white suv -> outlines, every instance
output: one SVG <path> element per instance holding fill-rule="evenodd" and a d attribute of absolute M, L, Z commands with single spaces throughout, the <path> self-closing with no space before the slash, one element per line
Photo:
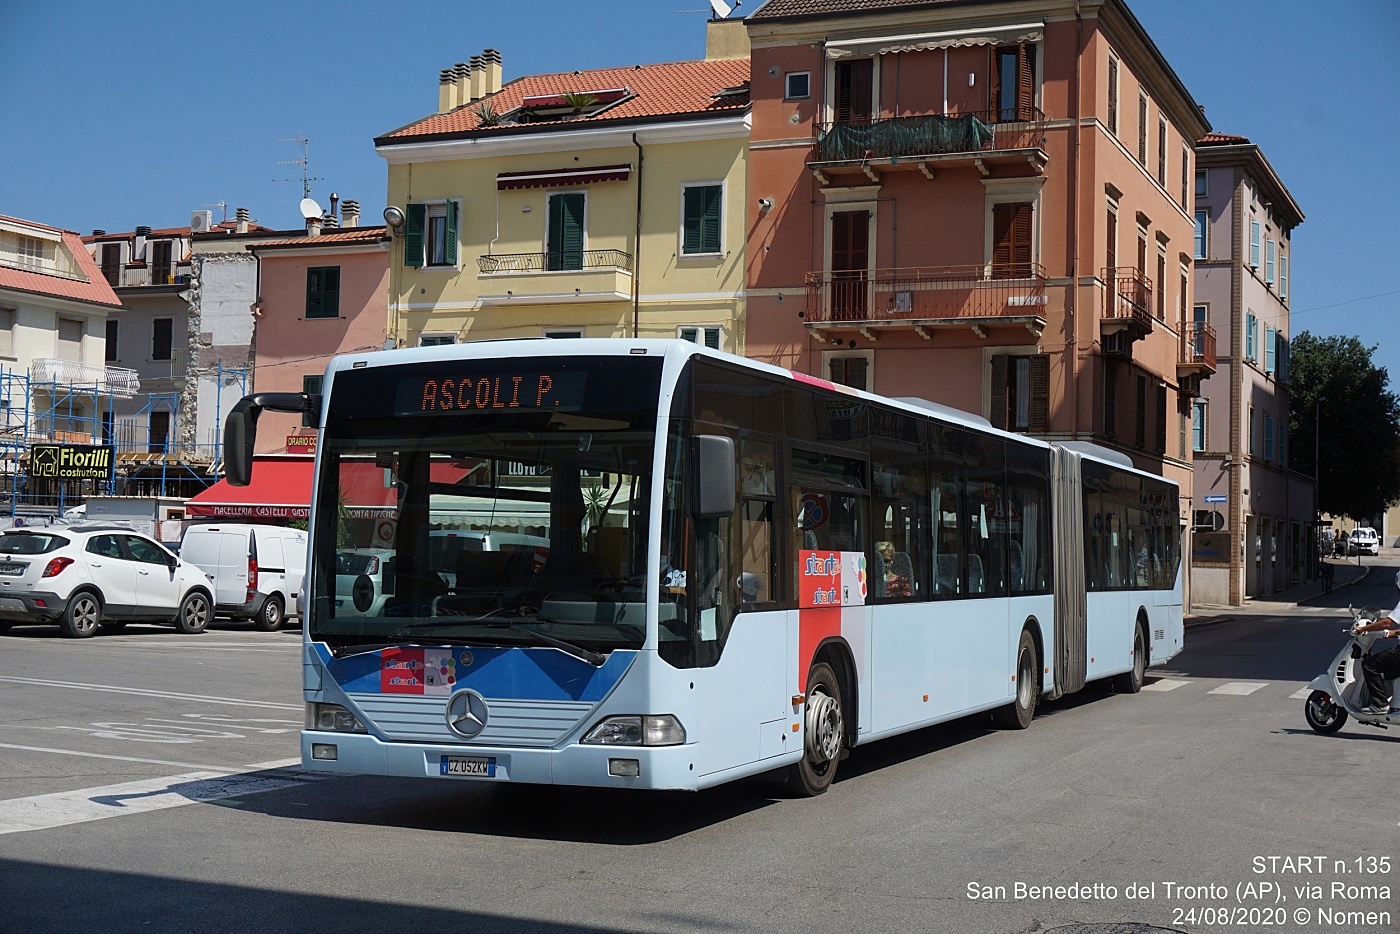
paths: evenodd
<path fill-rule="evenodd" d="M 1379 555 L 1380 537 L 1374 528 L 1361 527 L 1354 530 L 1349 540 L 1350 544 L 1350 550 L 1354 553 L 1360 555 Z"/>
<path fill-rule="evenodd" d="M 112 632 L 135 620 L 170 622 L 182 633 L 202 633 L 212 617 L 212 599 L 207 575 L 155 542 L 124 527 L 104 526 L 38 528 L 0 531 L 0 632 L 17 623 L 58 623 L 64 635 L 76 638 L 90 637 L 100 628 Z"/>

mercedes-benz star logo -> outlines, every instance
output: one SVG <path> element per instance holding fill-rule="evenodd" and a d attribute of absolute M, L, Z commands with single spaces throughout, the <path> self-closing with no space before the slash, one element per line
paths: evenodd
<path fill-rule="evenodd" d="M 487 705 L 481 695 L 472 690 L 464 690 L 456 693 L 449 699 L 445 713 L 446 722 L 450 730 L 464 738 L 470 739 L 476 737 L 485 728 L 488 717 Z"/>

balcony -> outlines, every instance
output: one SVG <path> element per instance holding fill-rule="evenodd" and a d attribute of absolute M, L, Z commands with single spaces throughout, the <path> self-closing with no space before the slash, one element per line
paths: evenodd
<path fill-rule="evenodd" d="M 1024 327 L 1030 339 L 1038 338 L 1046 324 L 1045 270 L 1040 264 L 1019 263 L 1003 267 L 982 264 L 938 267 L 903 267 L 864 272 L 811 272 L 806 277 L 808 295 L 805 316 L 806 327 L 820 339 L 833 339 L 838 334 L 855 331 L 874 341 L 880 331 L 909 331 L 929 341 L 935 328 L 967 328 L 984 339 L 990 326 Z"/>
<path fill-rule="evenodd" d="M 65 246 L 45 242 L 38 252 L 27 251 L 12 241 L 0 239 L 0 266 L 77 281 L 87 281 L 87 277 Z M 20 238 L 31 243 L 41 243 L 31 238 Z"/>
<path fill-rule="evenodd" d="M 1105 335 L 1127 330 L 1136 340 L 1152 332 L 1154 319 L 1152 312 L 1153 290 L 1151 281 L 1134 267 L 1109 267 L 1100 271 L 1106 286 L 1102 330 Z"/>
<path fill-rule="evenodd" d="M 1215 329 L 1203 322 L 1186 322 L 1183 327 L 1180 343 L 1180 353 L 1177 365 L 1178 384 L 1185 395 L 1200 396 L 1200 385 L 1202 380 L 1214 374 L 1217 369 L 1217 342 Z"/>
<path fill-rule="evenodd" d="M 1046 157 L 1043 148 L 1046 117 L 1038 109 L 1026 108 L 1017 113 L 989 111 L 892 117 L 865 122 L 851 122 L 816 125 L 817 136 L 809 166 L 822 184 L 828 184 L 835 175 L 863 174 L 872 181 L 878 181 L 880 171 L 903 167 L 919 171 L 932 180 L 937 166 L 974 164 L 984 176 L 990 175 L 992 164 L 1024 165 L 1035 175 L 1043 173 Z"/>
<path fill-rule="evenodd" d="M 161 264 L 147 264 L 143 262 L 134 262 L 117 267 L 105 266 L 101 267 L 104 276 L 110 285 L 117 288 L 140 288 L 174 286 L 184 287 L 190 280 L 191 263 Z"/>
<path fill-rule="evenodd" d="M 478 257 L 478 297 L 483 305 L 532 304 L 550 304 L 566 301 L 586 303 L 628 301 L 632 299 L 632 256 L 617 249 L 561 252 L 485 255 Z"/>
<path fill-rule="evenodd" d="M 123 398 L 130 398 L 136 395 L 140 388 L 138 374 L 135 370 L 52 358 L 33 359 L 30 370 L 31 383 L 35 384 L 50 383 L 65 388 L 89 388 L 97 392 Z"/>

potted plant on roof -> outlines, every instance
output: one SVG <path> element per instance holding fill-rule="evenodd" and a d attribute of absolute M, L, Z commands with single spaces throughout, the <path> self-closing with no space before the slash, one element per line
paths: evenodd
<path fill-rule="evenodd" d="M 494 111 L 489 100 L 482 100 L 474 109 L 475 112 L 479 119 L 478 126 L 487 127 L 499 125 L 502 121 L 502 115 Z"/>
<path fill-rule="evenodd" d="M 567 92 L 561 95 L 567 105 L 573 108 L 573 116 L 582 115 L 585 110 L 596 105 L 599 101 L 596 95 L 586 92 Z"/>

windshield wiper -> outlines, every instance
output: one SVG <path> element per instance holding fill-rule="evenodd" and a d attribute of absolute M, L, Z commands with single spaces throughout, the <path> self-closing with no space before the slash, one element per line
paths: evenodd
<path fill-rule="evenodd" d="M 558 649 L 595 667 L 602 667 L 606 661 L 605 656 L 600 653 L 589 650 L 582 647 L 539 631 L 533 628 L 526 622 L 509 622 L 508 627 L 512 630 L 526 633 L 548 645 Z M 486 624 L 495 627 L 503 624 L 495 621 Z M 536 621 L 541 622 L 550 622 L 540 616 Z"/>

